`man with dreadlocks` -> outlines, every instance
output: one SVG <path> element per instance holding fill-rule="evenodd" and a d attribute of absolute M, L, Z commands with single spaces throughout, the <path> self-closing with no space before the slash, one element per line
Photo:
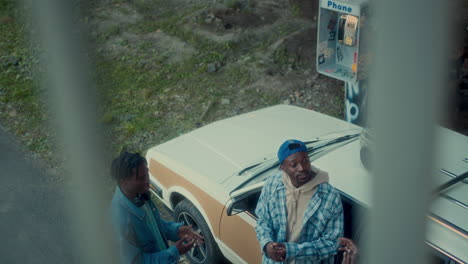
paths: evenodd
<path fill-rule="evenodd" d="M 149 194 L 149 177 L 147 163 L 146 159 L 137 153 L 132 153 L 124 152 L 112 162 L 111 173 L 117 184 L 114 196 L 111 203 L 111 214 L 113 225 L 119 240 L 121 259 L 123 263 L 142 263 L 146 264 L 163 263 L 177 263 L 181 255 L 189 251 L 191 248 L 199 243 L 203 243 L 203 238 L 189 226 L 178 223 L 164 221 L 160 216 L 155 204 L 151 200 Z M 169 247 L 167 240 L 176 241 L 174 246 Z"/>

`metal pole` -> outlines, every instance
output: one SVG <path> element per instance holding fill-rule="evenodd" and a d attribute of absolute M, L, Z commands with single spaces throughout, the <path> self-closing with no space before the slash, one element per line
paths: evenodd
<path fill-rule="evenodd" d="M 77 23 L 76 5 L 80 1 L 74 1 L 74 7 L 72 1 L 54 0 L 23 0 L 31 12 L 34 24 L 38 29 L 40 41 L 47 56 L 47 81 L 43 83 L 50 94 L 48 100 L 50 104 L 49 108 L 56 118 L 54 123 L 59 138 L 60 154 L 64 156 L 65 162 L 65 168 L 70 172 L 66 176 L 71 185 L 63 187 L 69 188 L 70 199 L 69 204 L 69 219 L 75 232 L 75 241 L 69 241 L 69 246 L 75 250 L 80 258 L 76 263 L 116 263 L 111 240 L 110 224 L 108 217 L 108 200 L 103 196 L 105 185 L 106 170 L 107 164 L 104 163 L 104 155 L 97 118 L 97 96 L 92 83 L 89 78 L 88 71 L 87 55 L 82 45 L 83 43 Z"/>
<path fill-rule="evenodd" d="M 374 72 L 370 75 L 369 104 L 370 126 L 375 127 L 376 145 L 377 149 L 373 185 L 373 207 L 370 218 L 369 232 L 366 240 L 365 263 L 391 264 L 396 263 L 429 263 L 426 249 L 423 242 L 425 238 L 426 214 L 432 188 L 431 176 L 432 168 L 435 122 L 441 110 L 440 106 L 442 91 L 445 87 L 447 71 L 446 62 L 449 36 L 447 10 L 445 1 L 425 0 L 391 0 L 374 0 L 374 14 L 377 27 L 374 45 L 375 62 L 373 66 Z"/>

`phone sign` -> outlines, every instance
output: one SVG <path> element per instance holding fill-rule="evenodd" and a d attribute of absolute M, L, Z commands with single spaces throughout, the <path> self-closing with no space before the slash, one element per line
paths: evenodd
<path fill-rule="evenodd" d="M 356 3 L 348 2 L 344 2 L 336 0 L 320 0 L 320 7 L 339 12 L 344 13 L 352 14 L 358 16 L 360 15 L 360 5 Z M 356 2 L 360 2 L 362 1 L 358 1 Z"/>
<path fill-rule="evenodd" d="M 351 7 L 339 4 L 335 3 L 337 2 L 331 1 L 329 0 L 327 3 L 327 7 L 330 8 L 340 11 L 351 13 L 352 12 L 352 8 Z"/>

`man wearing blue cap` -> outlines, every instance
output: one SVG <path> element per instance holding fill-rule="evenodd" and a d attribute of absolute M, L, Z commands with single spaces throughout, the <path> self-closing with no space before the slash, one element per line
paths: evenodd
<path fill-rule="evenodd" d="M 312 263 L 332 263 L 339 247 L 339 239 L 343 234 L 343 210 L 339 194 L 328 182 L 328 173 L 311 166 L 306 145 L 298 140 L 287 140 L 278 149 L 279 168 L 281 172 L 268 178 L 264 186 L 256 208 L 257 219 L 256 234 L 263 252 L 263 263 L 271 263 L 278 262 L 299 264 Z"/>

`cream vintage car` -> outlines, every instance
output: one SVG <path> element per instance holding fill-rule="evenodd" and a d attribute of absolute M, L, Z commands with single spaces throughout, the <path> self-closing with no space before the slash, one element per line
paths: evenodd
<path fill-rule="evenodd" d="M 192 250 L 187 256 L 191 263 L 219 263 L 225 258 L 234 263 L 261 263 L 261 252 L 255 234 L 256 217 L 254 212 L 265 178 L 279 171 L 276 152 L 280 144 L 291 137 L 307 142 L 311 162 L 317 167 L 329 172 L 331 184 L 338 189 L 342 197 L 345 219 L 345 236 L 359 242 L 361 231 L 364 227 L 360 218 L 371 205 L 370 191 L 371 177 L 360 159 L 367 144 L 362 144 L 360 140 L 369 141 L 368 133 L 362 133 L 362 128 L 335 118 L 309 110 L 287 105 L 278 105 L 215 122 L 152 148 L 145 154 L 149 164 L 152 190 L 174 214 L 176 220 L 190 224 L 205 237 L 205 245 Z M 443 263 L 468 263 L 468 242 L 467 238 L 468 222 L 468 185 L 462 180 L 441 191 L 428 214 L 428 233 L 426 242 L 433 250 L 434 258 Z M 468 141 L 466 137 L 441 127 L 439 133 L 453 140 L 442 146 L 444 154 L 450 152 L 450 156 L 441 156 L 439 184 L 445 183 L 468 171 Z"/>

